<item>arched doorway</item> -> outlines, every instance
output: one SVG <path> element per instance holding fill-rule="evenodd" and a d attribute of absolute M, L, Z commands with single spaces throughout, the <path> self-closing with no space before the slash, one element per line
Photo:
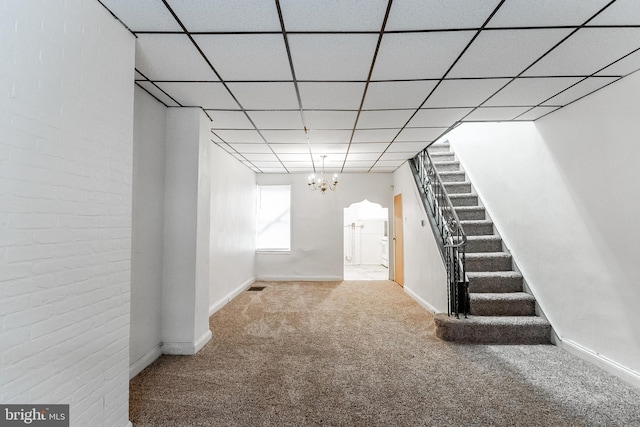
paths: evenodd
<path fill-rule="evenodd" d="M 366 199 L 358 203 L 355 203 L 344 209 L 344 280 L 389 280 L 389 274 L 388 267 L 389 263 L 388 222 L 388 208 L 384 208 L 379 204 L 370 202 Z"/>

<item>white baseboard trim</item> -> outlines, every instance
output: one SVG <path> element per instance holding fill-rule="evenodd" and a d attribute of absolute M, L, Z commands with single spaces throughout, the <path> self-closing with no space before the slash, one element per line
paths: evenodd
<path fill-rule="evenodd" d="M 277 275 L 268 275 L 266 276 L 260 276 L 256 279 L 259 281 L 282 281 L 289 282 L 287 281 L 318 282 L 328 281 L 333 282 L 340 282 L 344 280 L 343 276 L 291 276 L 285 275 L 281 276 Z"/>
<path fill-rule="evenodd" d="M 170 355 L 195 355 L 199 351 L 211 340 L 212 336 L 212 331 L 208 329 L 194 342 L 165 342 L 162 347 L 163 354 Z"/>
<path fill-rule="evenodd" d="M 435 307 L 419 296 L 409 288 L 405 287 L 403 287 L 404 291 L 412 298 L 428 311 L 433 314 L 439 313 L 439 311 Z"/>
<path fill-rule="evenodd" d="M 243 283 L 228 294 L 218 301 L 210 305 L 209 310 L 209 316 L 210 316 L 219 310 L 245 290 L 252 284 L 256 281 L 254 276 Z"/>
<path fill-rule="evenodd" d="M 592 363 L 610 373 L 618 377 L 636 387 L 640 388 L 640 373 L 632 370 L 606 357 L 570 340 L 562 339 L 558 341 L 560 345 L 569 352 L 587 361 Z"/>
<path fill-rule="evenodd" d="M 145 368 L 163 354 L 162 343 L 158 343 L 158 344 L 146 353 L 131 364 L 129 368 L 129 379 L 133 378 L 137 375 Z"/>

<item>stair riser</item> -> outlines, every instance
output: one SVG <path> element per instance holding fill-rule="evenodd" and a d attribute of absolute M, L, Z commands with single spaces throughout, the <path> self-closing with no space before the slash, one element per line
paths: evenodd
<path fill-rule="evenodd" d="M 451 161 L 455 161 L 455 157 L 454 153 L 450 152 L 437 152 L 435 153 L 430 153 L 430 156 L 433 162 Z"/>
<path fill-rule="evenodd" d="M 481 208 L 482 209 L 472 210 L 456 210 L 457 215 L 458 217 L 461 221 L 468 220 L 483 220 L 486 218 L 485 215 L 485 210 Z"/>
<path fill-rule="evenodd" d="M 513 270 L 512 269 L 511 257 L 505 257 L 493 258 L 489 257 L 485 258 L 474 258 L 467 256 L 466 261 L 465 267 L 467 272 L 486 272 L 509 271 Z"/>
<path fill-rule="evenodd" d="M 469 293 L 499 293 L 522 292 L 523 287 L 522 282 L 522 277 L 469 277 Z"/>
<path fill-rule="evenodd" d="M 441 174 L 440 173 L 440 177 L 442 181 L 442 182 L 446 183 L 453 182 L 461 182 L 465 181 L 467 175 L 463 172 L 455 172 L 457 173 Z"/>
<path fill-rule="evenodd" d="M 470 315 L 491 316 L 535 316 L 535 302 L 528 300 L 516 300 L 518 301 L 504 300 L 489 301 L 483 300 L 473 300 L 472 298 L 470 306 Z"/>
<path fill-rule="evenodd" d="M 468 240 L 466 245 L 466 249 L 467 253 L 499 252 L 502 250 L 502 243 L 500 239 L 493 239 L 491 240 Z"/>
<path fill-rule="evenodd" d="M 451 152 L 450 151 L 450 146 L 446 145 L 441 146 L 439 145 L 433 145 L 427 149 L 430 154 L 433 153 Z"/>
<path fill-rule="evenodd" d="M 454 207 L 465 206 L 477 206 L 478 202 L 478 200 L 477 196 L 471 196 L 469 197 L 450 197 L 452 204 Z"/>
<path fill-rule="evenodd" d="M 479 326 L 475 325 L 450 325 L 443 327 L 436 322 L 436 335 L 441 339 L 448 341 L 483 344 L 549 344 L 550 340 L 550 325 L 528 325 L 524 326 L 504 325 L 483 325 Z"/>
<path fill-rule="evenodd" d="M 448 194 L 457 194 L 470 193 L 471 191 L 471 185 L 467 183 L 447 183 L 443 185 Z"/>
<path fill-rule="evenodd" d="M 482 224 L 462 224 L 463 229 L 465 233 L 469 236 L 494 235 L 493 224 L 489 223 L 489 224 L 480 223 Z"/>
<path fill-rule="evenodd" d="M 454 162 L 452 163 L 434 163 L 435 166 L 438 171 L 438 172 L 443 171 L 459 171 L 460 167 L 458 162 Z"/>

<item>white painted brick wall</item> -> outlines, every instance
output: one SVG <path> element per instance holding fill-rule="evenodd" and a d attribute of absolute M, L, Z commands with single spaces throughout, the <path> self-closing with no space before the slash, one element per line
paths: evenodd
<path fill-rule="evenodd" d="M 134 75 L 134 38 L 95 0 L 4 0 L 0 1 L 0 185 L 0 403 L 70 403 L 72 426 L 126 426 L 128 422 L 128 403 L 132 144 Z"/>

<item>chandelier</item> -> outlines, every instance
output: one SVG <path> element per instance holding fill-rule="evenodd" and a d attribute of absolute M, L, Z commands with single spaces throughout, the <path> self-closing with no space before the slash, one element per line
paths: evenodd
<path fill-rule="evenodd" d="M 322 155 L 322 167 L 321 176 L 317 179 L 314 174 L 310 175 L 308 179 L 308 185 L 311 190 L 314 191 L 319 189 L 323 195 L 327 189 L 334 191 L 338 183 L 338 177 L 335 173 L 330 184 L 325 177 L 325 161 L 326 155 Z"/>

